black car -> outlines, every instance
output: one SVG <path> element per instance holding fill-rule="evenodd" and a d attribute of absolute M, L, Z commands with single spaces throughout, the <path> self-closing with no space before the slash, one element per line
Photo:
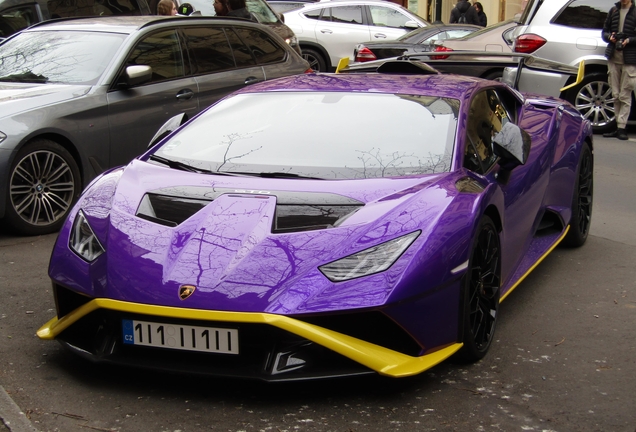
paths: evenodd
<path fill-rule="evenodd" d="M 93 17 L 43 22 L 12 36 L 0 44 L 0 217 L 4 226 L 25 234 L 42 234 L 58 229 L 83 187 L 108 168 L 124 164 L 145 151 L 157 129 L 169 118 L 181 114 L 190 118 L 228 94 L 249 84 L 308 71 L 309 65 L 300 55 L 268 27 L 237 18 L 140 16 L 136 17 Z"/>
<path fill-rule="evenodd" d="M 371 42 L 367 42 L 357 45 L 354 51 L 354 62 L 364 62 L 400 56 L 405 54 L 431 51 L 434 48 L 433 41 L 452 39 L 462 37 L 481 29 L 483 27 L 467 24 L 451 24 L 447 25 L 432 25 L 414 30 L 394 40 Z"/>

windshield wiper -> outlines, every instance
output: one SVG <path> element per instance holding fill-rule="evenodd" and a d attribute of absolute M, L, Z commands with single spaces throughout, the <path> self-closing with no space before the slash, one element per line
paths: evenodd
<path fill-rule="evenodd" d="M 37 75 L 30 71 L 29 71 L 18 74 L 13 74 L 0 77 L 0 81 L 5 82 L 13 82 L 34 83 L 48 83 L 48 78 L 42 75 Z"/>
<path fill-rule="evenodd" d="M 170 167 L 171 168 L 184 171 L 200 173 L 204 173 L 208 174 L 213 173 L 212 171 L 192 166 L 183 162 L 168 159 L 154 154 L 149 156 L 149 159 L 154 161 L 159 162 Z"/>
<path fill-rule="evenodd" d="M 226 172 L 229 174 L 267 178 L 292 178 L 303 179 L 324 180 L 324 178 L 305 176 L 293 173 L 283 172 Z"/>

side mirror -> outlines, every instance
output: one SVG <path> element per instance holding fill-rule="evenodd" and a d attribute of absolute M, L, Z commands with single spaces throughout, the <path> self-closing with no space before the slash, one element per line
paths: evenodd
<path fill-rule="evenodd" d="M 132 66 L 127 66 L 120 80 L 120 85 L 124 85 L 126 87 L 131 87 L 145 83 L 151 81 L 152 77 L 152 69 L 150 66 L 142 65 L 136 65 Z"/>
<path fill-rule="evenodd" d="M 410 29 L 416 29 L 420 28 L 420 25 L 415 21 L 411 20 L 404 23 L 404 27 Z"/>
<path fill-rule="evenodd" d="M 511 170 L 520 165 L 525 164 L 529 156 L 531 141 L 529 134 L 519 127 L 511 122 L 507 122 L 497 134 L 493 138 L 493 152 L 500 158 L 499 165 L 505 170 Z"/>
<path fill-rule="evenodd" d="M 183 124 L 188 120 L 187 114 L 181 113 L 171 118 L 162 125 L 150 141 L 147 148 L 150 148 L 167 136 Z"/>

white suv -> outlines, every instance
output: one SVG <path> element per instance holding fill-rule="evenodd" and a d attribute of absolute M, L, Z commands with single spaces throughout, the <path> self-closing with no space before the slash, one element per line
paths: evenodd
<path fill-rule="evenodd" d="M 612 128 L 615 117 L 610 87 L 607 82 L 607 61 L 604 55 L 606 44 L 601 37 L 602 29 L 608 12 L 615 2 L 611 0 L 529 0 L 520 20 L 520 24 L 513 32 L 513 51 L 530 54 L 534 56 L 575 66 L 584 60 L 585 64 L 585 76 L 582 83 L 560 95 L 575 105 L 580 112 L 592 122 L 595 132 L 602 132 Z M 543 81 L 543 87 L 548 86 L 547 82 Z"/>
<path fill-rule="evenodd" d="M 365 42 L 383 40 L 393 40 L 414 29 L 430 25 L 427 21 L 406 9 L 394 3 L 382 0 L 332 0 L 308 4 L 301 8 L 292 10 L 284 13 L 284 21 L 294 32 L 298 40 L 303 56 L 314 70 L 321 71 L 333 70 L 337 65 L 339 60 L 344 57 L 351 57 L 357 44 Z"/>

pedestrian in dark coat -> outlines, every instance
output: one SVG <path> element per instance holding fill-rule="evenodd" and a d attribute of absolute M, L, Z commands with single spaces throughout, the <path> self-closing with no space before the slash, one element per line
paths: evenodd
<path fill-rule="evenodd" d="M 608 60 L 608 76 L 614 102 L 614 110 L 617 128 L 613 131 L 603 135 L 607 137 L 616 137 L 622 140 L 627 140 L 626 126 L 631 110 L 632 93 L 636 87 L 636 11 L 632 0 L 620 0 L 610 10 L 607 16 L 602 33 L 602 39 L 608 43 L 605 54 Z"/>
<path fill-rule="evenodd" d="M 459 0 L 455 7 L 452 9 L 449 23 L 462 23 L 462 16 L 464 20 L 463 23 L 479 25 L 479 20 L 477 14 L 474 7 L 466 0 Z"/>
<path fill-rule="evenodd" d="M 476 11 L 478 16 L 479 24 L 482 28 L 487 26 L 487 17 L 485 13 L 483 11 L 483 7 L 481 3 L 479 2 L 474 2 L 473 5 Z"/>

